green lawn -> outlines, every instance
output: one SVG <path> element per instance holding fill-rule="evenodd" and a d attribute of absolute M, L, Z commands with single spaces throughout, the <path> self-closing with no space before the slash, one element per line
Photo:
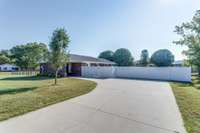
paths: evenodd
<path fill-rule="evenodd" d="M 77 96 L 85 94 L 91 91 L 96 87 L 96 83 L 92 81 L 83 80 L 71 78 L 62 78 L 58 79 L 58 85 L 53 85 L 54 81 L 52 79 L 45 77 L 33 77 L 11 76 L 8 74 L 0 74 L 0 121 L 32 111 L 46 106 L 66 100 Z"/>
<path fill-rule="evenodd" d="M 200 133 L 200 79 L 196 77 L 193 77 L 193 81 L 191 84 L 181 83 L 171 83 L 172 88 L 176 98 L 177 102 L 178 105 L 183 117 L 185 126 L 188 132 L 189 133 Z"/>

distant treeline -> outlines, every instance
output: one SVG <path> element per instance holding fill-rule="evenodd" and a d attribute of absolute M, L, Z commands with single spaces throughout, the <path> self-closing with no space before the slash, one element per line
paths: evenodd
<path fill-rule="evenodd" d="M 144 49 L 141 53 L 141 56 L 140 60 L 136 61 L 134 61 L 134 59 L 130 51 L 129 50 L 124 48 L 119 48 L 121 49 L 118 49 L 114 52 L 110 50 L 107 50 L 100 53 L 98 57 L 101 58 L 108 59 L 106 60 L 114 61 L 119 66 L 147 66 L 151 65 L 162 66 L 171 66 L 174 61 L 174 56 L 171 51 L 170 51 L 166 49 L 161 49 L 152 54 L 152 55 L 150 58 L 149 55 L 148 50 Z"/>
<path fill-rule="evenodd" d="M 32 42 L 34 43 L 29 43 L 15 46 L 9 50 L 4 50 L 0 51 L 0 64 L 14 64 L 18 66 L 23 70 L 34 70 L 38 67 L 40 62 L 46 61 L 48 57 L 48 49 L 46 44 L 42 43 Z"/>

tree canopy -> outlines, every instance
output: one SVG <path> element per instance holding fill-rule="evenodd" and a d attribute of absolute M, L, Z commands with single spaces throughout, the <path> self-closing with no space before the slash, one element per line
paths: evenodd
<path fill-rule="evenodd" d="M 4 55 L 0 55 L 0 64 L 4 64 L 12 62 L 10 60 L 10 58 L 9 58 Z"/>
<path fill-rule="evenodd" d="M 39 63 L 45 60 L 44 58 L 48 51 L 47 46 L 43 43 L 39 43 L 33 42 L 35 43 L 28 43 L 24 45 L 18 45 L 14 47 L 10 50 L 11 52 L 11 58 L 15 60 L 14 61 L 15 64 L 23 69 L 36 69 L 39 65 Z"/>
<path fill-rule="evenodd" d="M 155 64 L 157 66 L 170 66 L 174 61 L 174 56 L 169 50 L 165 49 L 161 49 L 159 50 L 158 50 L 154 53 L 153 54 L 151 57 L 151 63 Z"/>
<path fill-rule="evenodd" d="M 145 50 L 142 50 L 140 60 L 140 65 L 145 66 L 147 66 L 149 62 L 149 54 L 147 49 L 143 49 Z"/>
<path fill-rule="evenodd" d="M 173 42 L 176 44 L 180 45 L 184 45 L 188 47 L 188 50 L 184 51 L 184 52 L 187 56 L 189 60 L 189 62 L 193 65 L 197 66 L 199 74 L 200 76 L 200 10 L 197 10 L 195 14 L 190 22 L 183 23 L 179 26 L 175 26 L 175 32 L 182 37 L 178 40 Z"/>
<path fill-rule="evenodd" d="M 8 50 L 1 50 L 0 52 L 0 56 L 4 56 L 3 55 L 7 57 L 10 57 L 11 55 L 10 51 Z"/>
<path fill-rule="evenodd" d="M 113 57 L 114 62 L 117 63 L 118 66 L 131 66 L 135 63 L 133 63 L 134 58 L 133 58 L 131 53 L 128 49 L 122 48 L 118 49 L 117 49 L 114 54 Z"/>
<path fill-rule="evenodd" d="M 101 52 L 98 57 L 99 58 L 108 59 L 106 60 L 113 61 L 113 58 L 114 52 L 111 51 L 111 50 L 108 50 Z"/>
<path fill-rule="evenodd" d="M 1 50 L 0 53 L 0 64 L 12 63 L 10 56 L 11 56 L 9 50 Z"/>
<path fill-rule="evenodd" d="M 52 38 L 51 36 L 51 41 L 49 45 L 50 49 L 50 61 L 52 65 L 55 69 L 55 84 L 57 84 L 57 77 L 59 69 L 60 69 L 67 63 L 69 56 L 67 50 L 69 43 L 70 42 L 68 34 L 67 34 L 65 29 L 63 28 L 60 28 L 56 29 L 53 33 Z"/>

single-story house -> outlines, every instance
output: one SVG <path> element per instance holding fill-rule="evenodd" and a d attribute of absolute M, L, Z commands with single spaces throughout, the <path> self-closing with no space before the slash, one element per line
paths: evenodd
<path fill-rule="evenodd" d="M 174 61 L 172 64 L 173 66 L 180 67 L 184 66 L 184 60 L 176 60 L 178 61 Z"/>
<path fill-rule="evenodd" d="M 19 69 L 19 67 L 15 65 L 9 64 L 1 64 L 0 67 L 0 71 L 6 71 L 4 72 L 11 71 L 18 71 Z"/>
<path fill-rule="evenodd" d="M 114 66 L 116 63 L 113 62 L 105 59 L 92 57 L 91 56 L 87 56 L 72 54 L 70 54 L 69 58 L 69 62 L 67 62 L 65 67 L 61 70 L 59 71 L 59 75 L 64 76 L 68 75 L 71 76 L 81 76 L 81 67 L 84 66 L 101 66 L 99 67 L 108 66 Z M 40 66 L 40 74 L 46 74 L 44 75 L 54 74 L 55 71 L 54 70 L 49 63 L 41 63 Z"/>

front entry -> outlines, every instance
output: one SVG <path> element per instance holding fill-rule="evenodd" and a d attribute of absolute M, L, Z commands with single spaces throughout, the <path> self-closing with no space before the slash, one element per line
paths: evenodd
<path fill-rule="evenodd" d="M 70 76 L 81 76 L 81 63 L 69 63 L 66 68 L 67 70 L 67 74 Z"/>

